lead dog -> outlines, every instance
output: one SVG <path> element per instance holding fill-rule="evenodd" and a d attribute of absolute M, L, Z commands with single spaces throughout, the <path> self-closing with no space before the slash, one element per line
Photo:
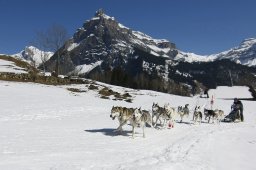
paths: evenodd
<path fill-rule="evenodd" d="M 136 126 L 140 125 L 138 126 L 142 127 L 143 131 L 143 136 L 145 139 L 145 131 L 144 129 L 146 125 L 146 123 L 152 127 L 153 127 L 152 122 L 152 118 L 149 112 L 145 110 L 141 110 L 141 108 L 136 108 L 134 111 L 133 115 L 132 128 L 132 136 L 134 139 L 135 126 Z"/>
<path fill-rule="evenodd" d="M 114 120 L 117 116 L 119 123 L 119 127 L 114 131 L 122 131 L 122 126 L 125 125 L 128 121 L 132 122 L 133 114 L 135 110 L 134 108 L 129 108 L 117 106 L 113 106 L 111 110 L 111 112 L 110 117 Z"/>
<path fill-rule="evenodd" d="M 164 105 L 164 107 L 160 107 L 157 103 L 153 103 L 152 108 L 152 122 L 155 116 L 156 117 L 156 121 L 152 124 L 154 124 L 154 128 L 157 124 L 158 120 L 160 121 L 160 125 L 165 126 L 165 125 L 169 120 L 173 121 L 174 120 L 175 110 L 175 109 L 169 106 L 169 104 Z M 162 125 L 162 121 L 163 119 L 163 123 Z"/>

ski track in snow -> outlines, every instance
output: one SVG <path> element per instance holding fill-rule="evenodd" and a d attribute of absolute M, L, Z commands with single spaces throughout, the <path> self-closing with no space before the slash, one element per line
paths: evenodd
<path fill-rule="evenodd" d="M 102 170 L 110 170 L 114 169 L 123 170 L 135 170 L 144 169 L 153 170 L 157 169 L 162 170 L 183 170 L 187 169 L 204 170 L 230 169 L 235 170 L 243 169 L 252 170 L 256 168 L 253 158 L 256 151 L 256 117 L 254 109 L 255 101 L 244 101 L 246 122 L 242 123 L 218 124 L 209 124 L 204 122 L 200 125 L 191 123 L 192 114 L 181 123 L 176 123 L 174 129 L 163 129 L 145 128 L 146 138 L 142 138 L 142 128 L 135 128 L 135 140 L 131 136 L 131 126 L 127 125 L 123 127 L 124 133 L 112 132 L 118 125 L 117 119 L 113 121 L 109 116 L 111 107 L 115 105 L 130 107 L 141 107 L 145 109 L 150 109 L 153 102 L 158 102 L 162 107 L 164 103 L 169 102 L 175 107 L 189 103 L 191 109 L 197 104 L 203 105 L 208 102 L 203 99 L 170 95 L 151 91 L 126 89 L 121 87 L 111 86 L 115 91 L 127 91 L 134 96 L 133 103 L 101 99 L 95 91 L 89 91 L 85 93 L 74 94 L 66 90 L 67 86 L 49 86 L 37 84 L 0 81 L 0 105 L 1 109 L 0 118 L 0 169 L 7 170 L 17 169 L 22 170 Z M 217 99 L 215 102 L 218 107 L 224 110 L 228 114 L 232 100 Z M 71 85 L 76 88 L 84 88 L 84 85 Z"/>

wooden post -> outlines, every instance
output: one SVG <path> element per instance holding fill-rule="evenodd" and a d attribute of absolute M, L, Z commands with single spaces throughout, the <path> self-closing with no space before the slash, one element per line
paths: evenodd
<path fill-rule="evenodd" d="M 211 106 L 211 110 L 213 110 L 213 105 L 214 103 L 213 94 L 210 102 Z"/>

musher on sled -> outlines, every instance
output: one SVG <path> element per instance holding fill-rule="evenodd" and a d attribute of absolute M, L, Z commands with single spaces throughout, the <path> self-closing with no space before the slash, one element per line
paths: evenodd
<path fill-rule="evenodd" d="M 241 101 L 236 98 L 235 98 L 233 103 L 231 107 L 231 111 L 229 115 L 228 115 L 224 118 L 224 122 L 233 122 L 242 121 L 242 122 L 244 121 L 243 112 L 243 105 Z"/>

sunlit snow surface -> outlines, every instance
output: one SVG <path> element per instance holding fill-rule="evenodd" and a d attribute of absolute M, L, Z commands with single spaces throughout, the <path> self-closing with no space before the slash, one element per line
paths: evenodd
<path fill-rule="evenodd" d="M 16 64 L 14 62 L 1 59 L 0 60 L 0 72 L 4 72 L 15 73 L 27 73 L 27 71 L 23 68 L 16 66 Z"/>
<path fill-rule="evenodd" d="M 162 129 L 146 128 L 146 138 L 142 138 L 142 132 L 141 128 L 136 128 L 135 138 L 131 139 L 131 126 L 125 125 L 123 134 L 112 132 L 118 125 L 117 120 L 113 120 L 109 117 L 112 106 L 141 107 L 150 111 L 153 102 L 158 102 L 162 107 L 166 102 L 175 107 L 189 103 L 191 112 L 196 104 L 201 105 L 208 103 L 208 99 L 193 97 L 183 97 L 150 91 L 126 89 L 121 87 L 111 86 L 112 90 L 119 92 L 127 92 L 133 96 L 133 103 L 103 99 L 99 97 L 97 92 L 90 90 L 84 85 L 72 85 L 71 88 L 80 88 L 88 92 L 78 93 L 72 93 L 65 89 L 71 86 L 50 86 L 38 84 L 0 81 L 0 170 L 7 170 L 113 170 L 117 169 L 132 170 L 146 169 L 151 170 L 185 170 L 189 169 L 198 170 L 224 170 L 228 169 L 237 170 L 243 169 L 252 170 L 256 168 L 255 162 L 256 144 L 256 120 L 255 101 L 243 101 L 244 107 L 245 123 L 231 123 L 209 124 L 205 122 L 200 125 L 191 123 L 192 114 L 181 123 L 176 123 L 174 129 Z M 225 115 L 229 113 L 232 100 L 224 100 L 217 94 L 225 94 L 225 88 L 218 88 L 214 91 L 216 98 L 214 104 L 220 109 L 225 110 Z M 244 91 L 245 87 L 233 87 L 233 97 L 237 97 L 238 92 L 250 98 L 248 93 Z"/>

